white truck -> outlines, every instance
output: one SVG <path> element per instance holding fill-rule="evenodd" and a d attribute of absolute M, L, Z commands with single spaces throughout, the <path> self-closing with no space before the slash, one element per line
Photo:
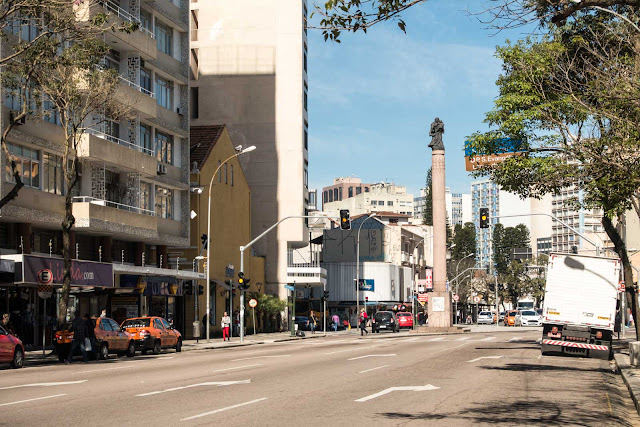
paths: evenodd
<path fill-rule="evenodd" d="M 544 303 L 541 349 L 543 355 L 554 353 L 570 354 L 607 359 L 612 357 L 612 340 L 616 315 L 618 288 L 621 265 L 619 259 L 559 253 L 551 253 L 549 257 Z"/>

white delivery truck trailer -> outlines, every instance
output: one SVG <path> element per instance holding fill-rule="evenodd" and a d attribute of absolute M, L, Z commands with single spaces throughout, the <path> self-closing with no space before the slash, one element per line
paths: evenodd
<path fill-rule="evenodd" d="M 541 344 L 542 354 L 561 353 L 608 359 L 612 357 L 612 341 L 616 312 L 620 263 L 618 259 L 570 254 L 550 253 L 549 258 L 544 303 L 543 320 L 543 330 Z"/>

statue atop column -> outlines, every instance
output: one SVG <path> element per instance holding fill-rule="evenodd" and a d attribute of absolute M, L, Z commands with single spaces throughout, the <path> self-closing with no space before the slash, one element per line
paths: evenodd
<path fill-rule="evenodd" d="M 431 125 L 429 134 L 432 138 L 432 142 L 428 145 L 434 150 L 444 150 L 444 145 L 442 135 L 444 132 L 444 124 L 437 116 L 434 121 Z"/>

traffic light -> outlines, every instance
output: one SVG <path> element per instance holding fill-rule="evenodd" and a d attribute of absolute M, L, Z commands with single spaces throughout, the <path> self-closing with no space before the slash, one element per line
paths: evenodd
<path fill-rule="evenodd" d="M 193 295 L 193 283 L 190 281 L 185 281 L 183 285 L 183 294 L 186 295 Z"/>
<path fill-rule="evenodd" d="M 487 208 L 480 208 L 480 228 L 484 229 L 489 228 L 489 209 Z"/>
<path fill-rule="evenodd" d="M 340 225 L 341 229 L 345 230 L 349 230 L 351 228 L 349 210 L 345 209 L 341 210 L 340 211 Z"/>
<path fill-rule="evenodd" d="M 246 290 L 250 287 L 249 286 L 250 279 L 246 279 L 244 278 L 244 274 L 243 272 L 239 272 L 238 275 L 238 288 L 242 290 Z"/>
<path fill-rule="evenodd" d="M 197 290 L 198 295 L 203 295 L 204 293 L 204 286 L 202 285 L 198 285 L 198 292 Z"/>
<path fill-rule="evenodd" d="M 201 236 L 201 239 L 204 250 L 205 249 L 207 248 L 208 235 L 206 233 Z"/>
<path fill-rule="evenodd" d="M 327 290 L 323 291 L 323 296 L 321 297 L 321 301 L 324 302 L 326 302 L 328 300 L 329 296 L 329 291 L 325 291 Z"/>

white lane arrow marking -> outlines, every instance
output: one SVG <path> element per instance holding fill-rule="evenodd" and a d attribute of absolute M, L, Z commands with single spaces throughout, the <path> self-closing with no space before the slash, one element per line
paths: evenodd
<path fill-rule="evenodd" d="M 4 390 L 11 389 L 27 387 L 45 387 L 56 386 L 76 384 L 87 382 L 89 380 L 78 380 L 80 381 L 57 382 L 42 383 L 38 383 L 19 385 L 4 387 L 0 387 L 0 390 Z"/>
<path fill-rule="evenodd" d="M 273 358 L 286 357 L 290 357 L 291 355 L 287 354 L 289 355 L 272 355 L 258 356 L 242 358 L 235 359 L 231 360 L 231 362 L 238 361 L 252 360 L 256 359 L 265 358 Z"/>
<path fill-rule="evenodd" d="M 243 380 L 239 381 L 231 381 L 213 382 L 209 382 L 194 384 L 186 386 L 171 388 L 159 391 L 157 391 L 141 394 L 136 395 L 136 397 L 142 397 L 164 393 L 169 392 L 185 389 L 196 387 L 209 386 L 217 386 L 219 387 L 232 385 L 237 384 L 249 384 L 251 380 Z"/>
<path fill-rule="evenodd" d="M 430 342 L 441 341 L 445 339 L 445 337 L 437 337 L 439 338 L 434 338 L 427 341 Z"/>
<path fill-rule="evenodd" d="M 510 339 L 509 338 L 508 342 L 513 342 L 522 340 L 521 339 L 521 337 L 514 337 Z"/>
<path fill-rule="evenodd" d="M 58 395 L 54 395 L 36 398 L 12 402 L 0 404 L 0 407 L 6 406 L 23 403 L 53 398 L 57 397 L 66 396 L 66 394 L 56 394 Z"/>
<path fill-rule="evenodd" d="M 396 354 L 379 354 L 375 355 L 367 355 L 356 357 L 354 357 L 346 360 L 350 361 L 371 357 L 389 357 L 396 356 Z"/>
<path fill-rule="evenodd" d="M 496 339 L 496 337 L 487 337 L 485 338 L 478 341 L 490 341 Z"/>
<path fill-rule="evenodd" d="M 233 409 L 244 406 L 263 401 L 269 399 L 266 397 L 262 397 L 264 398 L 257 399 L 250 401 L 215 410 L 204 413 L 189 417 L 181 419 L 180 421 L 187 421 L 210 415 L 221 412 Z"/>
<path fill-rule="evenodd" d="M 426 391 L 438 389 L 440 388 L 429 384 L 422 386 L 414 386 L 394 387 L 388 388 L 380 392 L 355 400 L 355 402 L 365 402 L 395 391 Z"/>
<path fill-rule="evenodd" d="M 483 356 L 485 357 L 481 357 L 470 360 L 467 362 L 470 363 L 475 362 L 484 359 L 499 359 L 504 357 L 502 356 Z"/>

